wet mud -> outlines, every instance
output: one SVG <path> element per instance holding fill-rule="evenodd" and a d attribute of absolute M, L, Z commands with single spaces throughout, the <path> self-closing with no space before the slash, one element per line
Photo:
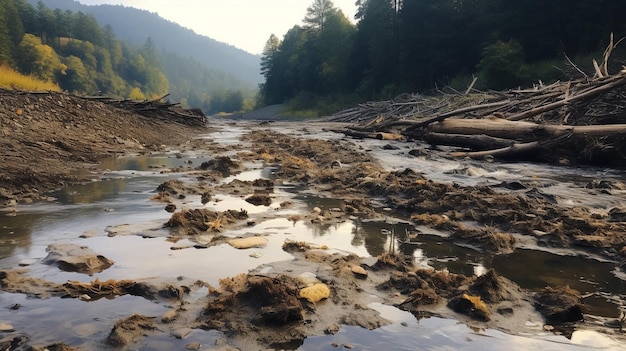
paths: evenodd
<path fill-rule="evenodd" d="M 169 306 L 169 311 L 160 316 L 131 315 L 115 323 L 104 342 L 110 347 L 132 349 L 147 339 L 168 335 L 182 340 L 195 330 L 218 331 L 224 335 L 212 347 L 219 349 L 296 349 L 307 337 L 336 334 L 345 325 L 373 330 L 392 323 L 370 306 L 374 302 L 381 302 L 409 312 L 419 319 L 433 316 L 456 319 L 478 328 L 492 328 L 514 333 L 524 329 L 530 320 L 539 321 L 544 331 L 568 336 L 581 325 L 624 341 L 623 320 L 608 320 L 602 325 L 586 323 L 582 294 L 567 286 L 547 286 L 541 291 L 525 289 L 491 269 L 480 275 L 467 275 L 417 266 L 413 256 L 406 256 L 393 244 L 398 237 L 409 244 L 423 233 L 418 228 L 431 228 L 443 233 L 442 240 L 462 244 L 493 256 L 515 252 L 520 238 L 546 248 L 566 248 L 585 255 L 600 257 L 622 268 L 626 259 L 626 209 L 613 207 L 603 212 L 580 206 L 563 206 L 529 182 L 519 181 L 490 186 L 469 186 L 433 181 L 413 169 L 388 170 L 367 151 L 344 139 L 323 139 L 297 137 L 252 124 L 241 139 L 242 145 L 227 146 L 198 141 L 189 146 L 195 151 L 213 155 L 213 159 L 198 166 L 175 170 L 184 174 L 180 179 L 166 181 L 156 188 L 150 201 L 163 204 L 170 217 L 154 235 L 164 235 L 176 250 L 228 244 L 238 249 L 263 247 L 267 241 L 260 235 L 244 230 L 261 220 L 282 216 L 268 211 L 257 213 L 239 207 L 220 212 L 205 208 L 205 204 L 226 194 L 243 200 L 252 206 L 281 209 L 294 207 L 287 219 L 293 223 L 302 222 L 315 226 L 338 224 L 347 221 L 401 219 L 414 227 L 402 233 L 383 233 L 392 237 L 391 244 L 379 257 L 364 257 L 301 241 L 285 240 L 283 250 L 293 256 L 292 260 L 261 265 L 248 273 L 222 279 L 217 287 L 193 278 L 180 277 L 177 281 L 145 280 L 69 281 L 63 284 L 28 276 L 28 268 L 0 270 L 0 289 L 6 292 L 21 293 L 38 298 L 60 297 L 94 301 L 128 295 L 137 296 Z M 89 275 L 107 266 L 94 266 L 94 262 L 115 264 L 111 260 L 87 249 L 57 250 L 59 258 L 52 260 L 59 268 Z M 275 187 L 287 187 L 318 196 L 341 200 L 338 207 L 303 211 L 276 192 Z M 247 170 L 250 163 L 274 170 L 268 179 L 224 181 Z M 617 191 L 621 184 L 589 183 L 597 191 Z M 26 335 L 26 331 L 15 331 L 15 338 Z M 209 292 L 193 299 L 202 288 Z M 188 349 L 200 349 L 199 345 L 189 343 Z M 177 242 L 191 242 L 189 246 L 177 246 Z M 232 235 L 233 229 L 245 234 Z M 109 235 L 131 235 L 120 232 Z"/>

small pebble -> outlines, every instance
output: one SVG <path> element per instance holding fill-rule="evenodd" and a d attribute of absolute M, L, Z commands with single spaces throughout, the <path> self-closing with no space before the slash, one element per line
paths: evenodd
<path fill-rule="evenodd" d="M 183 339 L 189 335 L 193 330 L 190 328 L 182 328 L 172 332 L 172 335 L 178 339 Z"/>
<path fill-rule="evenodd" d="M 193 342 L 188 344 L 184 347 L 188 350 L 199 350 L 201 346 L 202 345 L 198 342 Z"/>
<path fill-rule="evenodd" d="M 0 323 L 0 332 L 9 332 L 14 331 L 14 329 L 12 325 L 4 323 Z"/>

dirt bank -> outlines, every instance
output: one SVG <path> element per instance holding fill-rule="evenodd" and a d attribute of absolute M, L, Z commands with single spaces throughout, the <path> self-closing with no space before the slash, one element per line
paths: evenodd
<path fill-rule="evenodd" d="M 168 123 L 165 119 L 148 118 L 133 112 L 114 107 L 98 100 L 85 98 L 59 93 L 45 93 L 35 94 L 0 91 L 0 207 L 9 207 L 19 202 L 29 202 L 44 199 L 47 192 L 69 184 L 80 182 L 76 172 L 80 169 L 88 169 L 95 163 L 105 158 L 130 152 L 137 153 L 148 153 L 164 149 L 165 144 L 174 145 L 187 141 L 202 130 L 175 123 Z"/>

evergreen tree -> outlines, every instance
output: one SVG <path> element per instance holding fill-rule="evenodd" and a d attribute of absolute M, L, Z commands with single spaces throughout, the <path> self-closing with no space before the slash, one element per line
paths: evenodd
<path fill-rule="evenodd" d="M 303 21 L 307 28 L 312 28 L 318 30 L 323 30 L 328 19 L 332 15 L 338 11 L 331 0 L 314 0 L 311 6 L 308 7 L 306 16 Z"/>

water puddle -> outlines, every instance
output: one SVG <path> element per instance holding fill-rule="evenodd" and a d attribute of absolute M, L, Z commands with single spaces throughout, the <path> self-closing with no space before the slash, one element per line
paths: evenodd
<path fill-rule="evenodd" d="M 547 333 L 539 333 L 535 331 L 523 332 L 518 335 L 513 335 L 490 329 L 482 329 L 473 327 L 448 319 L 434 317 L 417 319 L 408 312 L 401 311 L 393 307 L 377 304 L 369 305 L 379 311 L 386 318 L 395 322 L 391 325 L 386 326 L 370 331 L 361 327 L 343 326 L 336 335 L 308 337 L 297 350 L 330 350 L 345 349 L 368 350 L 499 350 L 524 351 L 538 349 L 561 351 L 569 351 L 594 349 L 601 350 L 621 350 L 622 345 L 608 337 L 597 332 L 589 331 L 576 331 L 571 339 Z"/>
<path fill-rule="evenodd" d="M 27 298 L 25 295 L 0 293 L 0 301 L 3 311 L 1 319 L 10 318 L 11 324 L 16 330 L 27 331 L 29 339 L 37 340 L 37 344 L 49 345 L 62 340 L 69 344 L 87 349 L 97 349 L 102 347 L 97 340 L 105 340 L 109 333 L 113 324 L 119 320 L 128 317 L 128 311 L 149 316 L 158 316 L 167 311 L 168 307 L 159 305 L 142 298 L 127 295 L 119 297 L 114 300 L 101 299 L 97 301 L 87 302 L 76 299 L 51 298 L 43 300 Z"/>

